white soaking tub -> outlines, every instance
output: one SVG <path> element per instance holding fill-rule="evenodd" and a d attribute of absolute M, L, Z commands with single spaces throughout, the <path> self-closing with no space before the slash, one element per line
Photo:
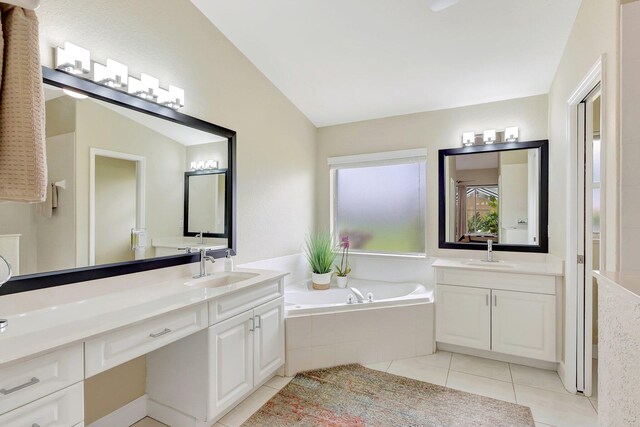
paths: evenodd
<path fill-rule="evenodd" d="M 341 289 L 333 286 L 329 289 L 321 291 L 313 290 L 309 282 L 287 287 L 285 291 L 285 302 L 286 316 L 289 317 L 307 314 L 314 314 L 396 306 L 410 304 L 433 302 L 432 292 L 427 290 L 424 286 L 418 283 L 393 283 L 349 278 L 347 288 Z M 373 296 L 373 302 L 358 303 L 356 295 L 348 288 L 355 288 L 366 298 L 370 292 Z M 349 294 L 354 303 L 348 304 Z"/>
<path fill-rule="evenodd" d="M 369 292 L 373 294 L 373 302 L 358 303 L 355 294 L 351 304 L 346 303 L 352 290 L 333 287 L 328 290 L 313 290 L 308 282 L 285 287 L 285 313 L 286 347 L 285 374 L 291 376 L 302 371 L 353 363 L 368 364 L 431 354 L 435 351 L 433 293 L 419 283 L 395 283 L 349 279 L 349 287 L 356 288 L 366 299 Z"/>

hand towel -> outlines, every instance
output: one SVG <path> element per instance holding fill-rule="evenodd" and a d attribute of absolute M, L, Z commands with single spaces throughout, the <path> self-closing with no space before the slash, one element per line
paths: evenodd
<path fill-rule="evenodd" d="M 0 36 L 0 75 L 0 200 L 6 200 L 28 202 L 41 202 L 45 200 L 47 189 L 47 176 L 45 130 L 45 107 L 39 51 L 38 22 L 35 12 L 6 4 L 0 4 L 0 19 L 1 23 Z"/>

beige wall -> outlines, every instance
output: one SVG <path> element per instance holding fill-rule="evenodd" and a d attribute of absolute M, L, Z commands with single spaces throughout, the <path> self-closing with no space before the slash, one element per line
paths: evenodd
<path fill-rule="evenodd" d="M 619 0 L 583 0 L 549 93 L 550 181 L 554 191 L 550 192 L 550 218 L 559 218 L 550 222 L 550 253 L 564 258 L 566 254 L 566 199 L 571 196 L 567 194 L 567 167 L 569 148 L 567 137 L 567 101 L 577 87 L 602 54 L 606 54 L 605 71 L 606 76 L 605 97 L 606 114 L 603 118 L 604 128 L 603 137 L 607 139 L 603 146 L 606 157 L 606 182 L 607 234 L 605 242 L 606 248 L 606 270 L 616 270 L 618 261 L 618 154 L 619 150 L 618 135 L 618 58 Z"/>
<path fill-rule="evenodd" d="M 129 65 L 131 74 L 147 73 L 159 78 L 163 85 L 173 84 L 185 89 L 186 101 L 185 113 L 237 131 L 238 189 L 237 213 L 239 262 L 246 262 L 299 252 L 305 234 L 313 227 L 315 126 L 263 75 L 187 0 L 93 0 L 89 7 L 85 0 L 53 0 L 44 2 L 38 11 L 41 27 L 41 57 L 44 65 L 52 66 L 53 46 L 59 46 L 66 40 L 90 49 L 94 60 L 104 61 L 109 57 Z"/>
<path fill-rule="evenodd" d="M 473 130 L 477 132 L 487 129 L 503 129 L 507 126 L 520 126 L 521 140 L 547 139 L 547 95 L 537 96 L 459 108 L 399 116 L 321 128 L 318 130 L 316 175 L 316 215 L 320 228 L 329 229 L 329 169 L 327 163 L 327 157 L 417 148 L 428 148 L 427 159 L 427 252 L 429 256 L 443 256 L 454 253 L 449 250 L 438 249 L 438 217 L 437 213 L 438 197 L 438 149 L 461 147 L 461 133 Z M 475 251 L 470 255 L 478 255 Z"/>

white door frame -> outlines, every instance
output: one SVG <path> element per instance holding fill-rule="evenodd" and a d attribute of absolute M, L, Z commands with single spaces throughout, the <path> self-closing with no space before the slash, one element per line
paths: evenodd
<path fill-rule="evenodd" d="M 95 191 L 96 181 L 95 177 L 96 169 L 96 157 L 99 156 L 131 161 L 136 162 L 136 229 L 145 228 L 145 183 L 146 159 L 142 156 L 90 147 L 89 184 L 89 266 L 95 266 L 95 228 L 96 224 L 95 215 L 95 208 L 96 196 Z"/>
<path fill-rule="evenodd" d="M 601 97 L 601 124 L 606 123 L 607 90 L 605 69 L 606 55 L 603 54 L 593 66 L 569 98 L 567 102 L 567 121 L 568 137 L 566 243 L 565 304 L 566 311 L 565 334 L 565 350 L 564 361 L 560 364 L 559 373 L 567 390 L 574 393 L 578 390 L 577 383 L 578 357 L 583 354 L 578 350 L 579 341 L 578 336 L 578 322 L 584 322 L 591 319 L 591 305 L 585 305 L 587 311 L 583 312 L 578 308 L 583 304 L 578 291 L 578 283 L 579 277 L 577 264 L 579 231 L 578 216 L 578 189 L 579 185 L 577 175 L 578 144 L 581 133 L 578 128 L 579 107 L 582 101 L 600 85 Z M 603 125 L 601 129 L 601 217 L 600 221 L 601 227 L 600 256 L 601 265 L 605 265 L 606 227 L 606 169 L 607 132 Z M 591 358 L 591 345 L 584 346 L 585 352 L 581 363 L 587 358 Z M 591 392 L 591 383 L 580 386 L 588 396 Z M 586 288 L 590 290 L 584 296 L 586 300 L 591 300 L 590 286 Z M 586 333 L 591 336 L 591 329 Z"/>

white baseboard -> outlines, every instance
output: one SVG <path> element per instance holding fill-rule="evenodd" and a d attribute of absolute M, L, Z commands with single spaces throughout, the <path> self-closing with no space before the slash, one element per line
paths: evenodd
<path fill-rule="evenodd" d="M 128 427 L 147 416 L 147 402 L 148 398 L 146 394 L 142 396 L 94 422 L 87 427 Z"/>

